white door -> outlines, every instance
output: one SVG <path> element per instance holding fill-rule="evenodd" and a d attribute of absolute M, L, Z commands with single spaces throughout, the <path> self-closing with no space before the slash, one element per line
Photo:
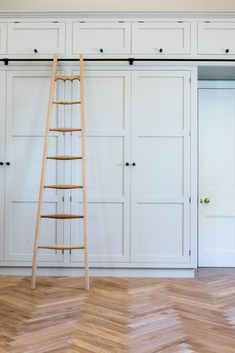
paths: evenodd
<path fill-rule="evenodd" d="M 135 54 L 140 54 L 169 55 L 190 54 L 190 22 L 180 21 L 139 21 L 132 23 L 132 33 L 133 43 L 132 52 Z"/>
<path fill-rule="evenodd" d="M 202 83 L 199 92 L 199 107 L 200 141 L 199 139 L 200 153 L 199 198 L 203 202 L 199 204 L 199 265 L 211 267 L 235 267 L 235 83 L 230 81 L 226 82 L 221 81 L 213 83 L 209 82 Z"/>
<path fill-rule="evenodd" d="M 47 108 L 51 70 L 45 71 L 36 69 L 32 71 L 28 70 L 20 71 L 9 71 L 7 74 L 7 105 L 6 128 L 6 161 L 8 164 L 5 168 L 6 173 L 5 204 L 5 259 L 8 261 L 31 261 L 33 248 L 40 177 L 44 135 L 44 130 Z M 63 223 L 52 220 L 43 220 L 41 239 L 41 244 L 50 244 L 63 242 Z M 58 213 L 62 212 L 62 207 L 60 193 L 53 190 L 45 190 L 45 200 L 43 212 L 48 213 Z M 61 182 L 63 175 L 63 165 L 55 161 L 48 161 L 47 175 L 46 182 L 49 184 L 55 184 Z M 62 136 L 54 136 L 50 139 L 49 150 L 51 154 L 63 154 L 63 143 L 61 140 Z M 39 261 L 63 261 L 61 253 L 48 250 L 43 250 L 39 257 Z M 55 112 L 54 119 L 55 125 L 62 123 L 63 117 L 63 113 L 60 107 L 61 114 Z"/>
<path fill-rule="evenodd" d="M 230 20 L 226 22 L 216 21 L 209 21 L 198 22 L 198 55 L 208 55 L 235 55 L 235 45 L 234 41 L 235 31 L 235 22 Z"/>
<path fill-rule="evenodd" d="M 132 157 L 131 162 L 135 164 L 131 168 L 131 234 L 132 262 L 145 262 L 158 264 L 164 267 L 169 267 L 175 264 L 182 266 L 186 263 L 190 263 L 190 136 L 189 132 L 190 126 L 190 71 L 162 71 L 142 71 L 133 73 L 133 80 L 132 84 L 133 90 L 132 133 Z"/>
<path fill-rule="evenodd" d="M 130 72 L 124 71 L 87 71 L 85 75 L 85 103 L 86 137 L 87 181 L 89 250 L 89 263 L 112 263 L 129 262 L 129 231 L 130 225 L 129 221 L 130 215 L 130 166 L 126 166 L 126 162 L 130 162 Z M 81 244 L 83 240 L 83 234 L 82 221 L 73 221 L 71 225 L 71 242 Z M 81 161 L 74 161 L 71 165 L 71 171 L 72 185 L 81 182 Z M 71 192 L 72 198 L 72 213 L 82 212 L 81 207 L 81 190 L 75 190 Z M 72 134 L 72 154 L 80 154 L 80 148 L 79 134 Z M 80 115 L 74 106 L 73 111 L 73 126 L 79 126 Z M 82 261 L 82 254 L 78 251 L 73 251 L 71 261 Z M 77 98 L 79 94 L 74 82 L 73 100 Z M 72 75 L 78 73 L 73 71 Z"/>
<path fill-rule="evenodd" d="M 130 53 L 130 22 L 122 21 L 81 21 L 79 22 L 73 22 L 73 46 L 72 50 L 73 54 L 79 54 L 79 53 L 100 55 L 111 54 L 119 54 Z"/>
<path fill-rule="evenodd" d="M 6 54 L 6 50 L 7 34 L 7 24 L 5 23 L 0 23 L 0 54 Z"/>
<path fill-rule="evenodd" d="M 6 87 L 6 72 L 2 71 L 0 71 L 0 128 L 0 182 L 0 261 L 2 261 L 4 256 L 4 212 L 5 182 L 5 167 L 6 169 L 5 160 L 5 109 Z"/>
<path fill-rule="evenodd" d="M 31 55 L 35 55 L 52 54 L 56 53 L 61 54 L 65 54 L 65 22 L 32 22 L 8 23 L 8 54 Z"/>

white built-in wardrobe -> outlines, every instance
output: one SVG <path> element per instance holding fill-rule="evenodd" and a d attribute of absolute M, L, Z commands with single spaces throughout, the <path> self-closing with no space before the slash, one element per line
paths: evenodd
<path fill-rule="evenodd" d="M 192 274 L 192 270 L 197 267 L 197 209 L 198 199 L 197 176 L 197 72 L 198 62 L 171 61 L 163 62 L 134 62 L 133 66 L 125 62 L 106 61 L 85 63 L 85 98 L 86 118 L 89 255 L 90 266 L 96 269 L 116 269 L 116 274 L 165 274 Z M 0 58 L 51 58 L 53 53 L 58 53 L 65 58 L 75 57 L 82 52 L 86 58 L 117 58 L 222 59 L 235 58 L 235 18 L 181 17 L 140 16 L 136 18 L 123 14 L 118 17 L 83 17 L 79 14 L 65 17 L 55 15 L 49 18 L 46 14 L 18 15 L 2 15 L 0 19 Z M 23 62 L 9 61 L 8 65 L 0 64 L 0 253 L 1 273 L 18 273 L 16 267 L 31 267 L 45 122 L 51 71 L 51 64 L 47 62 Z M 82 230 L 79 221 L 44 220 L 42 230 L 42 243 L 47 244 L 66 244 L 82 242 Z M 81 207 L 81 191 L 63 191 L 47 190 L 45 194 L 44 210 L 48 213 L 73 213 Z M 47 180 L 48 184 L 69 183 L 77 184 L 81 175 L 79 161 L 68 161 L 62 162 L 48 161 Z M 47 250 L 39 255 L 39 266 L 46 268 L 77 268 L 83 265 L 81 252 L 74 251 L 70 254 Z M 79 144 L 79 135 L 66 135 L 54 133 L 49 148 L 51 154 L 76 154 Z M 75 108 L 59 107 L 54 110 L 54 126 L 78 125 L 79 113 Z M 59 100 L 78 96 L 79 85 L 63 82 L 58 84 L 56 93 Z M 61 62 L 58 69 L 64 74 L 74 74 L 79 71 L 75 62 Z"/>

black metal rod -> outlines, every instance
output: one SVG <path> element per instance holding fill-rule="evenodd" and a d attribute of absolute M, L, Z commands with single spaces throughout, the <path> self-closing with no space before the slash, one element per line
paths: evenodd
<path fill-rule="evenodd" d="M 230 62 L 235 63 L 235 59 L 207 59 L 199 58 L 201 59 L 195 58 L 197 59 L 189 58 L 85 58 L 84 61 L 89 62 L 128 62 L 131 66 L 135 62 Z M 53 61 L 53 58 L 2 58 L 0 61 L 4 62 L 5 65 L 8 65 L 9 62 L 49 62 Z M 75 62 L 81 60 L 78 58 L 59 58 L 58 61 L 69 62 Z"/>

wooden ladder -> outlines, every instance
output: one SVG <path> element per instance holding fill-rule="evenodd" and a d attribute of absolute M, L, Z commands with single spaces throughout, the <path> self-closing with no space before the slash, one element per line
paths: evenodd
<path fill-rule="evenodd" d="M 37 214 L 37 220 L 36 224 L 34 248 L 32 270 L 31 289 L 35 288 L 36 283 L 37 261 L 39 249 L 46 249 L 63 250 L 70 250 L 77 249 L 84 250 L 85 287 L 87 291 L 89 287 L 88 256 L 87 220 L 86 189 L 85 151 L 85 125 L 84 102 L 84 65 L 83 56 L 80 55 L 80 76 L 65 76 L 57 75 L 57 71 L 58 55 L 54 55 L 53 60 L 52 74 L 50 86 L 47 117 L 45 131 L 45 136 L 43 154 L 41 175 Z M 63 219 L 82 219 L 84 227 L 84 244 L 80 245 L 39 245 L 42 218 Z M 46 215 L 42 214 L 44 189 L 47 188 L 60 189 L 81 189 L 83 198 L 83 215 L 61 214 L 48 214 Z M 45 185 L 45 181 L 47 160 L 51 159 L 63 161 L 66 160 L 74 160 L 81 159 L 82 165 L 82 185 Z M 66 133 L 79 132 L 81 133 L 81 156 L 48 156 L 48 149 L 50 132 Z M 56 128 L 51 128 L 52 114 L 52 108 L 54 104 L 64 105 L 79 104 L 81 113 L 81 128 L 60 127 Z M 68 101 L 62 100 L 58 101 L 54 100 L 55 84 L 57 80 L 68 81 L 80 80 L 80 100 L 74 101 Z"/>

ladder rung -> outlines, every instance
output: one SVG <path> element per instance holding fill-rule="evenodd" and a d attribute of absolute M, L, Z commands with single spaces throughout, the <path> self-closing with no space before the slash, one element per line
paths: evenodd
<path fill-rule="evenodd" d="M 59 185 L 44 185 L 44 188 L 59 189 L 76 189 L 83 188 L 83 186 L 77 185 L 61 185 L 57 184 Z"/>
<path fill-rule="evenodd" d="M 80 156 L 48 156 L 47 159 L 62 160 L 71 160 L 82 159 L 82 157 Z"/>
<path fill-rule="evenodd" d="M 51 103 L 56 104 L 70 105 L 77 104 L 81 104 L 81 101 L 67 101 L 61 100 L 59 101 L 54 101 Z"/>
<path fill-rule="evenodd" d="M 83 215 L 79 215 L 65 214 L 50 214 L 46 215 L 41 215 L 41 218 L 45 218 L 60 219 L 71 219 L 80 218 L 84 218 L 84 216 Z"/>
<path fill-rule="evenodd" d="M 38 248 L 45 249 L 49 249 L 62 250 L 66 250 L 81 249 L 85 249 L 85 247 L 84 246 L 70 245 L 39 245 Z"/>
<path fill-rule="evenodd" d="M 80 76 L 67 76 L 59 75 L 61 76 L 56 76 L 55 81 L 60 80 L 66 81 L 70 81 L 79 80 L 80 82 Z"/>
<path fill-rule="evenodd" d="M 68 128 L 64 127 L 66 128 L 52 128 L 48 129 L 51 131 L 62 132 L 71 132 L 82 131 L 82 129 L 80 128 Z"/>

